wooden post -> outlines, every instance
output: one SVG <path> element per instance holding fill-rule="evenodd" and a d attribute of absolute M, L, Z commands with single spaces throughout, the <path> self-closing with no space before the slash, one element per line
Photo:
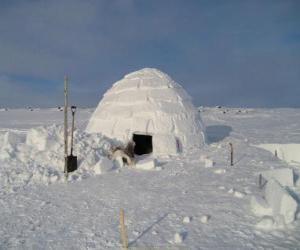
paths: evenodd
<path fill-rule="evenodd" d="M 277 158 L 278 157 L 277 150 L 275 150 L 275 157 Z"/>
<path fill-rule="evenodd" d="M 65 176 L 67 179 L 68 175 L 67 166 L 68 146 L 68 78 L 69 77 L 65 76 L 64 81 L 64 153 L 65 161 L 64 170 Z"/>
<path fill-rule="evenodd" d="M 233 166 L 234 165 L 233 160 L 233 144 L 231 143 L 229 143 L 230 147 L 230 166 Z"/>
<path fill-rule="evenodd" d="M 120 230 L 121 234 L 122 248 L 124 250 L 128 250 L 128 239 L 125 223 L 125 218 L 124 211 L 125 210 L 121 209 L 120 214 Z"/>

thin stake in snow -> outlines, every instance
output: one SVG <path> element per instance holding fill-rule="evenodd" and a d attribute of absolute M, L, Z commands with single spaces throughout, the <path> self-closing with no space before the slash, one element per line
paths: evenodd
<path fill-rule="evenodd" d="M 125 216 L 124 211 L 125 210 L 121 209 L 120 214 L 120 230 L 121 234 L 122 248 L 123 250 L 127 250 L 128 248 L 128 239 L 125 223 Z"/>
<path fill-rule="evenodd" d="M 64 101 L 65 99 L 64 107 L 64 151 L 65 161 L 64 170 L 65 175 L 66 179 L 68 176 L 67 165 L 68 147 L 68 78 L 69 77 L 65 76 L 64 81 Z"/>
<path fill-rule="evenodd" d="M 233 160 L 233 144 L 231 143 L 229 143 L 230 149 L 230 166 L 233 166 L 234 165 Z"/>

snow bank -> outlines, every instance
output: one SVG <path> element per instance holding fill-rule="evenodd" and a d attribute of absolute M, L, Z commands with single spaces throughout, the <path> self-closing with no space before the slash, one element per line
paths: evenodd
<path fill-rule="evenodd" d="M 21 187 L 34 183 L 52 184 L 51 183 L 64 180 L 64 176 L 63 172 L 64 164 L 63 126 L 52 125 L 52 126 L 34 128 L 30 130 L 25 134 L 10 132 L 0 134 L 0 190 L 7 192 L 14 191 Z M 78 162 L 79 166 L 78 170 L 70 174 L 69 181 L 78 180 L 91 176 L 104 173 L 112 170 L 114 166 L 112 162 L 106 157 L 109 149 L 114 142 L 99 134 L 89 134 L 82 132 L 75 132 L 74 136 L 75 148 L 74 154 L 78 156 Z"/>

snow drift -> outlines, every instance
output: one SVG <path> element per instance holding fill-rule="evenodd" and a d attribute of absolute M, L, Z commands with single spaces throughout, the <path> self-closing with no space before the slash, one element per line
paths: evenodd
<path fill-rule="evenodd" d="M 51 125 L 53 126 L 39 127 L 31 129 L 25 134 L 11 132 L 7 132 L 0 134 L 0 189 L 4 191 L 14 191 L 21 187 L 34 183 L 40 183 L 49 184 L 63 180 L 64 157 L 63 138 L 63 126 Z M 113 163 L 107 158 L 108 152 L 114 142 L 99 134 L 89 134 L 77 131 L 74 136 L 75 144 L 75 152 L 78 156 L 79 162 L 79 170 L 69 175 L 69 180 L 78 180 L 93 175 L 100 174 L 113 169 Z"/>

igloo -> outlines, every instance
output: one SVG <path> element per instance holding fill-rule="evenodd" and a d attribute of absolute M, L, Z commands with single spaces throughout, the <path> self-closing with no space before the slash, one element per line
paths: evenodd
<path fill-rule="evenodd" d="M 145 68 L 138 71 L 128 74 L 122 79 L 116 82 L 104 95 L 98 106 L 91 117 L 86 129 L 87 133 L 100 133 L 110 138 L 116 139 L 125 143 L 131 140 L 135 141 L 135 153 L 139 155 L 152 153 L 157 156 L 164 155 L 174 155 L 181 152 L 185 152 L 193 148 L 199 148 L 205 144 L 205 138 L 204 127 L 199 113 L 192 103 L 191 98 L 181 86 L 170 78 L 168 75 L 156 69 L 150 68 Z"/>

